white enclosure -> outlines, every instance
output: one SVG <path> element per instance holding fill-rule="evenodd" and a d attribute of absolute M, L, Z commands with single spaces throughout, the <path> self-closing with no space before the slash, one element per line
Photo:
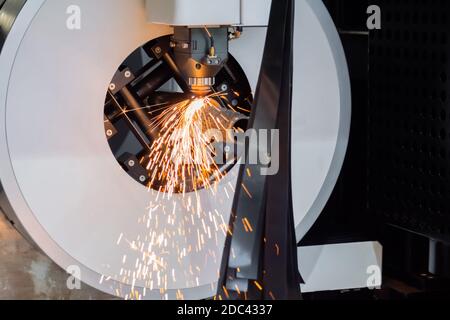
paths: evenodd
<path fill-rule="evenodd" d="M 136 254 L 124 240 L 118 245 L 119 234 L 131 240 L 147 229 L 137 221 L 146 213 L 149 203 L 159 201 L 164 204 L 164 198 L 155 192 L 150 193 L 126 174 L 113 156 L 104 134 L 103 107 L 108 85 L 118 66 L 132 51 L 152 39 L 173 32 L 169 26 L 147 23 L 147 9 L 161 14 L 161 22 L 171 24 L 167 11 L 176 2 L 188 13 L 187 1 L 151 1 L 148 9 L 142 0 L 28 0 L 6 41 L 0 57 L 0 180 L 12 209 L 8 214 L 39 247 L 63 268 L 73 265 L 81 267 L 81 279 L 92 286 L 113 294 L 131 291 L 132 282 L 117 276 L 124 265 L 133 269 Z M 296 0 L 293 135 L 293 188 L 295 219 L 298 239 L 302 238 L 321 213 L 336 183 L 345 156 L 350 126 L 350 88 L 346 62 L 337 32 L 322 2 L 317 0 Z M 173 251 L 166 253 L 169 271 L 177 275 L 177 281 L 170 281 L 167 294 L 161 297 L 157 283 L 145 290 L 145 298 L 176 298 L 180 291 L 187 300 L 214 296 L 225 236 L 219 231 L 205 245 L 212 259 L 208 259 L 200 252 L 192 252 L 187 263 L 202 265 L 202 271 L 188 274 Z M 232 42 L 230 50 L 245 71 L 254 91 L 256 87 L 264 46 L 266 27 L 247 27 L 240 39 Z M 196 21 L 177 16 L 178 23 L 211 24 L 240 23 L 240 1 L 220 1 L 234 10 L 221 12 L 213 21 Z M 207 191 L 201 195 L 204 207 L 222 204 L 216 218 L 228 221 L 233 197 L 213 197 Z M 74 5 L 81 9 L 81 30 L 67 29 L 67 8 Z M 196 235 L 173 239 L 184 246 L 197 243 Z M 235 183 L 236 169 L 222 183 Z M 162 221 L 153 228 L 170 228 L 170 224 Z M 136 282 L 134 287 L 144 293 L 144 282 Z M 175 211 L 177 218 L 185 215 L 180 205 Z M 256 19 L 250 25 L 259 24 Z"/>

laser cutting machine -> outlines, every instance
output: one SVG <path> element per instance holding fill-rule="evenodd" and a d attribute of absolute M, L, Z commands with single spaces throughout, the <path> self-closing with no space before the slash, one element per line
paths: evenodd
<path fill-rule="evenodd" d="M 116 295 L 149 299 L 203 299 L 215 296 L 226 235 L 222 227 L 229 222 L 239 167 L 228 162 L 221 170 L 220 192 L 212 193 L 201 185 L 167 196 L 165 188 L 147 187 L 157 174 L 146 169 L 143 158 L 150 153 L 155 132 L 148 129 L 160 115 L 167 101 L 178 103 L 189 99 L 213 96 L 216 115 L 222 119 L 224 128 L 245 130 L 252 110 L 265 47 L 271 0 L 31 0 L 0 0 L 0 153 L 1 209 L 18 230 L 64 269 L 77 265 L 82 281 L 105 292 Z M 323 3 L 316 0 L 296 0 L 295 5 L 292 86 L 292 191 L 294 220 L 297 242 L 301 241 L 315 223 L 327 203 L 339 176 L 345 157 L 350 132 L 351 104 L 350 84 L 345 56 L 337 31 Z M 302 292 L 341 290 L 381 285 L 381 279 L 368 283 L 373 267 L 381 268 L 382 249 L 377 242 L 356 242 L 298 247 L 299 269 L 304 281 Z M 193 200 L 201 203 L 202 219 L 197 220 Z"/>

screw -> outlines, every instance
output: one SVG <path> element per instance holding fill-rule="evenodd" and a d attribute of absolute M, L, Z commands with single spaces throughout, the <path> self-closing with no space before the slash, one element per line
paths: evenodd
<path fill-rule="evenodd" d="M 116 85 L 113 83 L 111 83 L 109 87 L 110 90 L 112 91 L 116 89 Z"/>
<path fill-rule="evenodd" d="M 110 137 L 113 135 L 113 131 L 109 129 L 109 130 L 106 131 L 107 136 Z"/>
<path fill-rule="evenodd" d="M 222 92 L 223 91 L 228 91 L 228 85 L 226 84 L 222 84 L 220 88 Z"/>
<path fill-rule="evenodd" d="M 135 161 L 134 160 L 130 160 L 128 163 L 128 164 L 130 167 L 134 167 L 135 165 Z"/>
<path fill-rule="evenodd" d="M 230 146 L 226 146 L 224 149 L 225 153 L 230 153 L 231 150 Z"/>
<path fill-rule="evenodd" d="M 131 72 L 130 71 L 126 71 L 124 75 L 125 75 L 126 78 L 130 78 L 131 76 Z"/>
<path fill-rule="evenodd" d="M 161 54 L 162 53 L 162 49 L 160 47 L 156 47 L 155 49 L 155 53 L 157 54 Z"/>
<path fill-rule="evenodd" d="M 238 100 L 237 99 L 233 99 L 232 102 L 232 106 L 235 107 L 238 105 Z"/>
<path fill-rule="evenodd" d="M 139 178 L 140 182 L 145 182 L 147 178 L 143 175 L 142 174 Z"/>

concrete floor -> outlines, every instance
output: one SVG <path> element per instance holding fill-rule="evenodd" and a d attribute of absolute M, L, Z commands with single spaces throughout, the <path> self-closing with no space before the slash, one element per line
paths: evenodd
<path fill-rule="evenodd" d="M 111 299 L 113 298 L 83 284 L 81 290 L 69 290 L 66 285 L 68 277 L 64 270 L 55 264 L 46 256 L 29 244 L 7 221 L 0 210 L 0 300 L 13 300 L 17 299 L 24 300 L 102 300 Z"/>

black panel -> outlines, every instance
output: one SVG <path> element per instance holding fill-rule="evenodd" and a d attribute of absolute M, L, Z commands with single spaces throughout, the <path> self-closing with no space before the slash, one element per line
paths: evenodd
<path fill-rule="evenodd" d="M 449 78 L 450 74 L 449 59 L 450 2 L 442 0 L 427 1 L 409 0 L 398 1 L 388 0 L 375 1 L 382 9 L 383 30 L 371 32 L 370 39 L 370 91 L 368 151 L 368 211 L 387 223 L 421 234 L 443 240 L 450 240 L 450 125 Z"/>
<path fill-rule="evenodd" d="M 369 4 L 369 0 L 351 0 L 353 1 L 345 0 L 324 0 L 323 2 L 327 7 L 332 16 L 333 19 L 339 30 L 367 32 L 366 24 L 367 18 L 366 14 Z"/>
<path fill-rule="evenodd" d="M 353 105 L 351 133 L 348 151 L 342 172 L 334 192 L 322 215 L 306 238 L 302 241 L 302 245 L 364 240 L 376 240 L 381 242 L 384 248 L 383 266 L 384 288 L 374 294 L 377 299 L 397 299 L 442 298 L 449 297 L 450 279 L 450 96 L 449 88 L 450 80 L 449 58 L 450 48 L 450 0 L 383 0 L 375 1 L 324 0 L 339 30 L 348 61 L 351 80 Z M 380 5 L 382 17 L 382 29 L 368 33 L 366 23 L 366 10 L 370 3 Z M 308 297 L 312 299 L 330 298 L 322 294 L 314 294 Z M 343 294 L 330 294 L 334 298 L 342 298 Z M 363 298 L 365 293 L 361 292 L 356 295 Z"/>

